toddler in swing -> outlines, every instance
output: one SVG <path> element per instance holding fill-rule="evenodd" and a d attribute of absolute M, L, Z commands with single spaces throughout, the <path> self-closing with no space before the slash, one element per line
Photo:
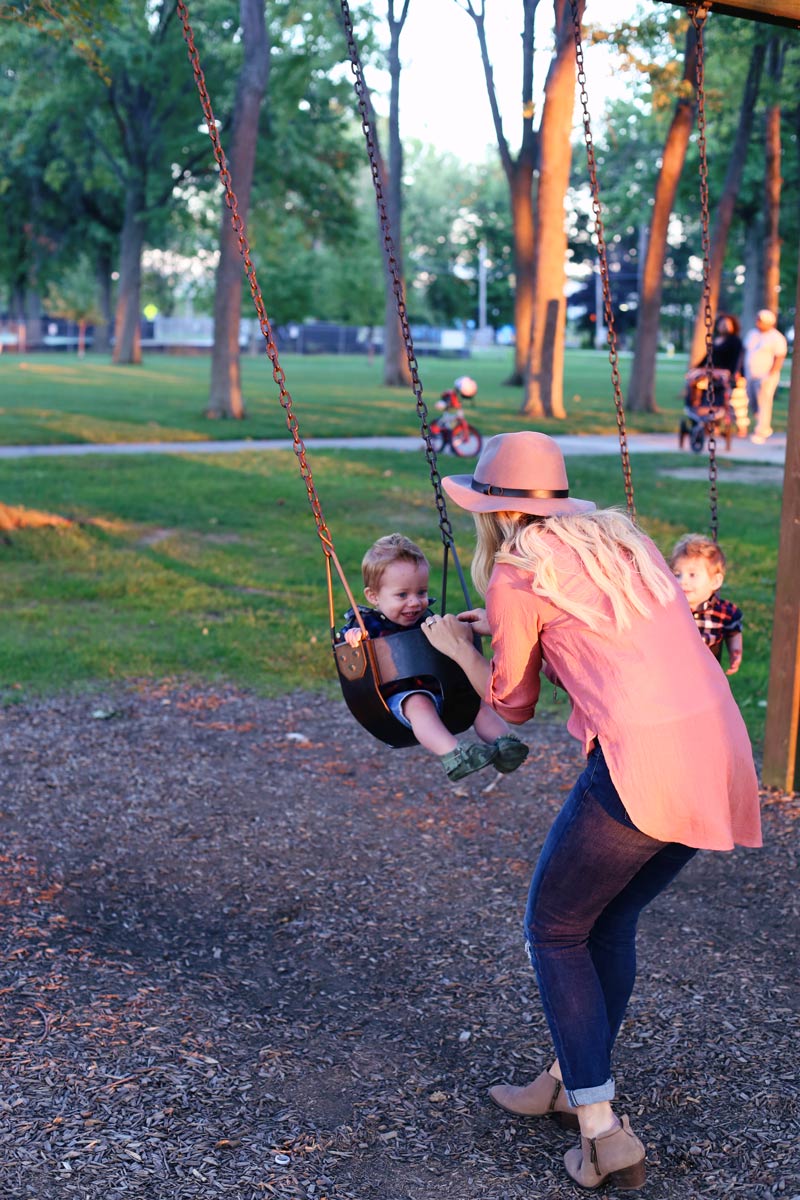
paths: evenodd
<path fill-rule="evenodd" d="M 723 642 L 727 648 L 729 664 L 726 674 L 733 675 L 738 671 L 743 657 L 742 611 L 730 601 L 722 598 L 718 592 L 725 578 L 726 558 L 719 546 L 710 539 L 698 534 L 687 534 L 677 542 L 672 552 L 669 565 L 690 605 L 700 635 L 717 659 L 721 660 Z"/>
<path fill-rule="evenodd" d="M 529 748 L 509 731 L 505 721 L 487 704 L 481 703 L 473 728 L 480 741 L 462 744 L 445 726 L 440 715 L 442 696 L 431 690 L 425 680 L 403 680 L 384 697 L 394 717 L 411 729 L 419 744 L 438 756 L 450 780 L 458 780 L 491 764 L 502 773 L 510 773 L 524 762 Z M 367 551 L 362 561 L 363 588 L 370 608 L 358 607 L 369 638 L 377 638 L 440 620 L 431 611 L 428 590 L 430 566 L 422 550 L 403 534 L 393 533 L 377 540 Z M 339 636 L 351 646 L 357 645 L 364 635 L 352 608 L 345 616 L 346 622 Z"/>

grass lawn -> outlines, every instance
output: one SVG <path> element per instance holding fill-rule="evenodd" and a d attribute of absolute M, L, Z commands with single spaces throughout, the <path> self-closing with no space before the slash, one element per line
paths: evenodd
<path fill-rule="evenodd" d="M 190 440 L 282 437 L 288 432 L 267 355 L 242 358 L 243 389 L 248 416 L 243 422 L 211 421 L 202 414 L 208 399 L 209 358 L 150 355 L 137 367 L 114 367 L 108 358 L 89 356 L 80 361 L 74 354 L 0 355 L 0 444 Z M 384 388 L 380 358 L 369 364 L 364 356 L 286 356 L 282 362 L 303 438 L 356 435 L 412 435 L 419 430 L 412 390 Z M 521 390 L 504 386 L 512 362 L 511 351 L 490 349 L 467 359 L 420 358 L 420 373 L 425 401 L 431 405 L 459 373 L 471 373 L 480 385 L 473 420 L 486 436 L 520 427 Z M 557 424 L 559 433 L 616 433 L 616 421 L 608 360 L 603 352 L 574 350 L 567 353 L 565 385 L 566 420 Z M 630 431 L 678 431 L 685 360 L 663 356 L 658 366 L 657 397 L 661 413 L 628 415 Z M 779 389 L 774 424 L 785 430 L 788 391 Z M 524 426 L 553 432 L 553 423 L 524 421 Z M 621 367 L 624 387 L 631 359 L 622 355 Z"/>
<path fill-rule="evenodd" d="M 208 681 L 230 679 L 264 693 L 276 694 L 303 687 L 336 690 L 329 646 L 323 559 L 295 456 L 289 451 L 199 456 L 166 455 L 0 460 L 0 497 L 7 503 L 60 514 L 72 522 L 65 527 L 15 529 L 1 545 L 0 603 L 5 618 L 0 626 L 0 702 L 74 687 L 89 688 L 115 680 L 187 676 Z M 367 543 L 397 527 L 422 544 L 435 565 L 442 558 L 427 468 L 422 454 L 324 450 L 309 456 L 325 514 L 353 590 L 360 592 L 360 558 Z M 725 590 L 745 611 L 745 663 L 731 684 L 757 744 L 763 735 L 780 507 L 779 485 L 726 482 L 731 466 L 720 463 L 720 534 L 732 564 Z M 686 456 L 633 456 L 637 504 L 642 523 L 666 552 L 681 533 L 708 526 L 707 484 L 675 481 L 664 469 L 688 463 Z M 603 505 L 624 503 L 618 458 L 570 458 L 571 490 Z M 472 520 L 456 509 L 450 515 L 466 570 L 472 543 Z M 68 411 L 66 405 L 61 387 L 54 389 L 52 411 Z M 444 474 L 459 470 L 455 459 L 439 463 Z M 343 591 L 338 592 L 337 612 L 348 607 Z M 461 607 L 459 596 L 452 594 L 450 607 Z"/>

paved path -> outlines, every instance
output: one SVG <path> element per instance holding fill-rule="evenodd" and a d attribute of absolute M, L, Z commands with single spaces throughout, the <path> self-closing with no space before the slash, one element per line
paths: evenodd
<path fill-rule="evenodd" d="M 212 454 L 288 450 L 292 448 L 291 440 L 284 438 L 256 440 L 194 441 L 90 444 L 85 443 L 9 446 L 0 446 L 0 458 L 11 459 L 33 457 L 78 457 L 88 455 L 125 455 L 151 453 L 174 454 Z M 730 451 L 726 451 L 722 440 L 717 443 L 717 457 L 750 463 L 784 464 L 786 448 L 786 434 L 776 434 L 764 445 L 758 446 L 746 439 L 733 439 Z M 371 450 L 416 451 L 423 447 L 419 437 L 365 437 L 360 438 L 305 439 L 307 449 L 340 448 Z M 564 435 L 555 437 L 565 455 L 616 455 L 620 452 L 616 435 Z M 628 434 L 630 454 L 679 452 L 676 434 Z M 707 459 L 705 453 L 696 455 L 687 450 L 682 452 L 688 463 L 701 464 Z M 454 463 L 459 461 L 452 456 L 448 456 Z"/>

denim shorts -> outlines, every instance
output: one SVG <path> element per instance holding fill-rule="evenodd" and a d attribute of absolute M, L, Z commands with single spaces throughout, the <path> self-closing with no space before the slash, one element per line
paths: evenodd
<path fill-rule="evenodd" d="M 402 705 L 409 696 L 417 694 L 428 696 L 435 705 L 437 713 L 441 716 L 443 696 L 424 689 L 414 688 L 398 692 L 386 698 L 387 705 L 392 714 L 401 724 L 410 729 L 413 727 L 402 711 Z"/>

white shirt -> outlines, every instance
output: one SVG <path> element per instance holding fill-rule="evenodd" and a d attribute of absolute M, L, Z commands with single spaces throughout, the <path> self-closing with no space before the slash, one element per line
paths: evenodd
<path fill-rule="evenodd" d="M 748 379 L 762 379 L 773 370 L 776 358 L 781 360 L 786 357 L 788 348 L 786 338 L 775 327 L 763 331 L 756 328 L 747 333 L 745 340 L 745 374 Z"/>

